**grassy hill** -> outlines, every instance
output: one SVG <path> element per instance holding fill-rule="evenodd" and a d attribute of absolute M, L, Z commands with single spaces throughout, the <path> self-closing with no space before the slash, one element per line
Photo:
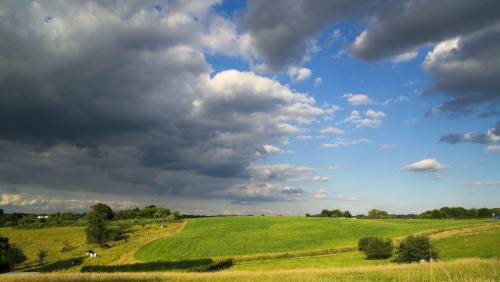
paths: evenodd
<path fill-rule="evenodd" d="M 425 231 L 489 222 L 489 220 L 445 220 L 399 219 L 367 220 L 320 218 L 288 217 L 222 217 L 190 219 L 183 232 L 153 241 L 147 244 L 138 251 L 136 257 L 144 261 L 197 259 L 208 258 L 243 256 L 262 254 L 317 250 L 335 248 L 352 247 L 356 245 L 358 238 L 369 235 L 388 237 L 397 237 Z"/>
<path fill-rule="evenodd" d="M 78 271 L 83 266 L 101 264 L 123 264 L 136 262 L 134 256 L 137 250 L 148 242 L 173 233 L 179 230 L 183 227 L 184 223 L 171 223 L 164 229 L 160 229 L 158 225 L 136 225 L 132 226 L 130 236 L 127 242 L 112 243 L 110 248 L 102 250 L 93 246 L 89 246 L 86 242 L 84 227 L 77 226 L 73 227 L 56 227 L 37 229 L 24 229 L 0 228 L 0 235 L 9 237 L 11 242 L 22 248 L 29 260 L 18 266 L 18 270 L 23 271 Z M 39 265 L 36 257 L 39 250 L 48 250 L 48 256 L 44 265 Z M 91 259 L 85 258 L 85 252 L 90 249 L 96 251 L 100 257 L 97 259 Z M 83 265 L 71 266 L 71 258 L 83 258 Z M 72 246 L 68 251 L 62 251 L 65 245 Z"/>

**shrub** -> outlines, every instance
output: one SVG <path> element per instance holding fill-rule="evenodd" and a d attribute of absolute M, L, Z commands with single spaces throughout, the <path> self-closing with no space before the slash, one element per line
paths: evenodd
<path fill-rule="evenodd" d="M 38 262 L 39 264 L 43 264 L 45 259 L 48 255 L 48 251 L 46 250 L 40 249 L 42 250 L 39 250 L 37 254 Z"/>
<path fill-rule="evenodd" d="M 383 259 L 391 257 L 393 252 L 393 246 L 391 238 L 386 240 L 376 237 L 369 236 L 358 239 L 358 250 L 365 253 L 367 259 Z"/>
<path fill-rule="evenodd" d="M 418 262 L 423 259 L 424 260 L 429 261 L 438 257 L 438 253 L 436 249 L 432 247 L 431 243 L 429 238 L 425 236 L 413 236 L 411 235 L 401 241 L 400 245 L 396 253 L 395 261 L 401 263 Z"/>
<path fill-rule="evenodd" d="M 365 252 L 367 249 L 368 243 L 372 240 L 378 239 L 377 238 L 372 236 L 365 236 L 367 237 L 363 237 L 358 240 L 358 250 L 362 252 Z"/>
<path fill-rule="evenodd" d="M 392 240 L 390 239 L 375 238 L 374 240 L 370 240 L 368 243 L 367 248 L 365 252 L 367 260 L 368 259 L 385 259 L 391 257 L 393 252 L 393 247 Z"/>
<path fill-rule="evenodd" d="M 70 241 L 66 239 L 66 240 L 63 241 L 63 246 L 61 250 L 61 252 L 67 252 L 73 250 L 75 247 L 71 245 Z"/>

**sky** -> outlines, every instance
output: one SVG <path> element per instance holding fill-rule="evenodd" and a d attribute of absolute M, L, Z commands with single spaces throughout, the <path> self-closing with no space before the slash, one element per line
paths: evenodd
<path fill-rule="evenodd" d="M 0 207 L 8 212 L 85 211 L 92 203 L 104 202 L 116 209 L 155 204 L 193 214 L 264 214 L 299 215 L 337 208 L 359 214 L 375 208 L 395 213 L 416 213 L 444 206 L 500 207 L 500 2 L 495 0 L 321 1 L 292 0 L 116 1 L 71 1 L 7 0 L 0 3 Z"/>

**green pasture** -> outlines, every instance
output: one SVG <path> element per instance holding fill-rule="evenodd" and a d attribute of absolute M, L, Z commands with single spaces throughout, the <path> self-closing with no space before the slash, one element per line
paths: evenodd
<path fill-rule="evenodd" d="M 490 222 L 486 220 L 438 220 L 416 219 L 389 219 L 373 220 L 320 218 L 255 216 L 256 217 L 240 216 L 236 217 L 221 217 L 189 219 L 187 225 L 183 231 L 177 234 L 156 240 L 147 244 L 138 251 L 136 255 L 139 260 L 148 261 L 155 261 L 162 260 L 167 261 L 227 257 L 249 256 L 254 255 L 349 247 L 355 246 L 359 238 L 365 236 L 399 237 L 420 232 Z"/>

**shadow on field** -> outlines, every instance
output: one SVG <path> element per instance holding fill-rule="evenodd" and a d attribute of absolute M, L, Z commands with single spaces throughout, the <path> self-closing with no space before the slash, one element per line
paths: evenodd
<path fill-rule="evenodd" d="M 71 258 L 66 260 L 62 260 L 52 263 L 39 266 L 32 268 L 29 269 L 29 271 L 36 272 L 50 272 L 62 270 L 69 268 L 73 266 L 81 264 L 84 258 L 85 257 L 74 257 L 76 258 Z"/>
<path fill-rule="evenodd" d="M 231 259 L 227 260 L 215 261 L 211 259 L 196 259 L 192 260 L 168 261 L 162 261 L 143 263 L 139 263 L 123 265 L 88 265 L 81 268 L 81 272 L 143 272 L 156 271 L 179 270 L 184 270 L 196 272 L 212 272 L 228 268 L 232 266 L 233 262 Z"/>

